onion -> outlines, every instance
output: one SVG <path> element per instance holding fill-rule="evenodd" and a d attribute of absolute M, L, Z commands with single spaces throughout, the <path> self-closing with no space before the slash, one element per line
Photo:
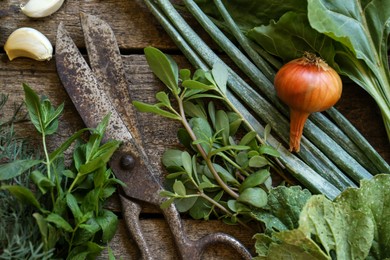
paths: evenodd
<path fill-rule="evenodd" d="M 299 152 L 300 148 L 300 142 L 304 125 L 310 113 L 323 111 L 331 107 L 340 99 L 342 91 L 342 82 L 340 77 L 337 72 L 333 69 L 322 59 L 311 53 L 305 53 L 303 57 L 293 60 L 282 66 L 275 76 L 274 84 L 278 96 L 283 102 L 289 106 L 290 110 L 290 151 L 295 152 Z"/>

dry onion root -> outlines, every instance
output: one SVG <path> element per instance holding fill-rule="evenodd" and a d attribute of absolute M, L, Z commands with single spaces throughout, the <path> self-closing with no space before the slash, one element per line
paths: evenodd
<path fill-rule="evenodd" d="M 295 152 L 299 152 L 300 148 L 300 142 L 304 125 L 310 113 L 323 111 L 331 107 L 340 99 L 342 91 L 342 82 L 338 73 L 325 62 L 314 54 L 310 53 L 305 53 L 303 57 L 291 61 L 284 65 L 277 73 L 275 77 L 274 83 L 278 97 L 290 107 L 290 151 Z"/>

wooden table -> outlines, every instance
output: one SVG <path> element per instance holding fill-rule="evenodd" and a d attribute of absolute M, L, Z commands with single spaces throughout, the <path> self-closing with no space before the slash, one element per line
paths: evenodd
<path fill-rule="evenodd" d="M 72 0 L 66 0 L 61 9 L 50 17 L 38 19 L 30 19 L 20 12 L 20 0 L 0 0 L 0 45 L 4 46 L 7 37 L 16 29 L 22 27 L 32 27 L 40 31 L 47 36 L 54 46 L 58 24 L 62 21 L 79 48 L 85 50 L 79 18 L 79 12 L 83 12 L 96 15 L 109 23 L 115 32 L 132 89 L 137 100 L 148 101 L 153 101 L 155 93 L 162 89 L 162 85 L 154 78 L 147 65 L 143 55 L 143 48 L 150 45 L 173 54 L 180 67 L 189 67 L 188 63 L 183 57 L 164 31 L 148 10 L 141 0 L 90 0 L 86 1 Z M 55 58 L 47 62 L 40 62 L 23 58 L 18 58 L 11 62 L 1 47 L 0 58 L 0 91 L 9 94 L 9 102 L 0 117 L 7 118 L 12 114 L 13 104 L 22 102 L 24 96 L 22 87 L 22 83 L 27 83 L 41 95 L 46 95 L 56 105 L 65 102 L 65 110 L 60 122 L 59 132 L 49 140 L 50 150 L 84 125 L 61 84 L 56 71 Z M 386 160 L 390 162 L 390 148 L 380 116 L 378 109 L 372 99 L 357 86 L 346 86 L 344 90 L 343 99 L 336 105 L 343 114 L 350 119 Z M 140 114 L 139 118 L 146 149 L 156 167 L 164 171 L 159 161 L 164 150 L 177 145 L 176 132 L 179 125 L 149 114 Z M 176 259 L 176 253 L 169 230 L 158 210 L 145 205 L 141 221 L 145 232 L 146 238 L 156 255 L 156 259 Z M 185 228 L 191 238 L 195 239 L 214 231 L 222 231 L 232 235 L 240 240 L 249 248 L 253 247 L 252 232 L 244 231 L 239 226 L 227 226 L 216 220 L 208 221 L 196 221 L 182 216 Z M 110 243 L 115 255 L 124 259 L 139 259 L 138 250 L 121 219 L 117 234 Z M 216 246 L 209 249 L 204 255 L 204 259 L 238 259 L 233 250 L 222 246 Z M 31 124 L 27 122 L 21 122 L 16 125 L 16 131 L 24 137 L 28 137 L 39 145 L 39 140 Z M 115 195 L 108 205 L 120 215 L 120 206 Z M 105 251 L 101 258 L 106 258 L 107 253 Z"/>

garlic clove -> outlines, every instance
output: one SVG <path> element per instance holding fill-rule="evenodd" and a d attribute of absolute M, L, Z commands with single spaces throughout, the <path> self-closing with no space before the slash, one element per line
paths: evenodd
<path fill-rule="evenodd" d="M 18 57 L 25 57 L 34 59 L 39 61 L 48 60 L 52 58 L 53 53 L 53 49 L 52 45 L 48 39 L 42 33 L 35 29 L 27 27 L 23 27 L 14 31 L 8 38 L 4 46 L 4 49 L 8 57 L 11 61 Z"/>
<path fill-rule="evenodd" d="M 65 0 L 31 0 L 25 5 L 21 5 L 21 11 L 27 16 L 33 18 L 39 18 L 48 16 L 52 14 L 58 10 L 62 5 L 64 1 Z"/>

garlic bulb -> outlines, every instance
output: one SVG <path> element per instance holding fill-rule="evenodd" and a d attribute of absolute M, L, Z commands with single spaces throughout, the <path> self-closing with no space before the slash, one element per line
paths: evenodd
<path fill-rule="evenodd" d="M 25 5 L 21 5 L 21 10 L 26 16 L 34 18 L 39 18 L 48 16 L 52 14 L 58 10 L 62 5 L 64 1 L 65 0 L 31 0 Z"/>
<path fill-rule="evenodd" d="M 46 60 L 51 60 L 53 53 L 53 48 L 49 40 L 42 33 L 35 29 L 27 27 L 23 27 L 14 31 L 8 38 L 4 46 L 4 49 L 7 54 L 9 59 L 12 60 L 18 57 L 25 57 L 30 58 L 41 61 Z"/>

